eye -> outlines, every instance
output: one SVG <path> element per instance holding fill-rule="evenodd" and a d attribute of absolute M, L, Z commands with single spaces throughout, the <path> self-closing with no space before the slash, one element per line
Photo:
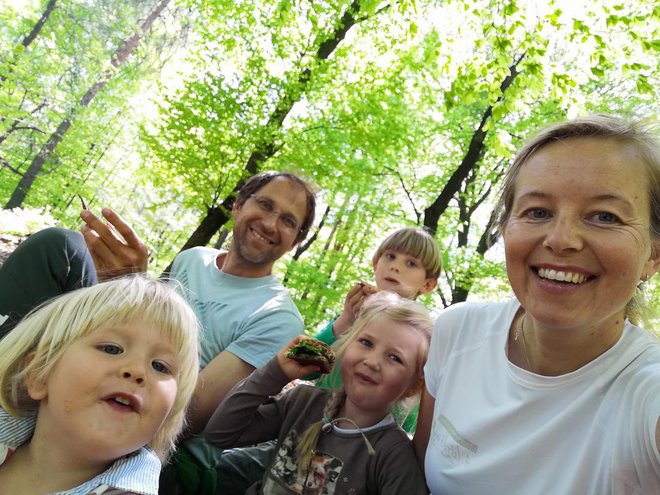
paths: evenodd
<path fill-rule="evenodd" d="M 542 220 L 546 219 L 550 217 L 550 213 L 546 210 L 541 208 L 533 208 L 526 211 L 525 214 L 526 217 L 533 220 Z"/>
<path fill-rule="evenodd" d="M 387 260 L 392 261 L 396 259 L 396 257 L 395 253 L 391 252 L 386 252 L 384 255 Z"/>
<path fill-rule="evenodd" d="M 122 354 L 123 350 L 119 345 L 113 344 L 103 344 L 98 347 L 98 348 L 101 352 L 112 355 L 117 355 Z"/>
<path fill-rule="evenodd" d="M 389 354 L 388 357 L 391 361 L 398 363 L 403 363 L 402 359 L 397 355 L 395 354 Z"/>
<path fill-rule="evenodd" d="M 612 213 L 606 212 L 599 212 L 589 218 L 589 220 L 599 223 L 608 224 L 613 224 L 620 223 L 619 217 Z"/>
<path fill-rule="evenodd" d="M 171 374 L 171 371 L 168 365 L 160 361 L 153 361 L 152 364 L 152 368 L 156 371 L 160 373 L 167 374 Z"/>
<path fill-rule="evenodd" d="M 418 266 L 418 262 L 414 260 L 408 260 L 407 262 L 407 266 L 411 268 L 416 268 Z"/>
<path fill-rule="evenodd" d="M 360 344 L 361 344 L 365 347 L 371 348 L 373 346 L 372 342 L 368 339 L 364 338 L 360 339 L 359 340 Z"/>
<path fill-rule="evenodd" d="M 256 198 L 256 201 L 260 208 L 264 211 L 270 213 L 274 210 L 274 206 L 272 202 L 270 200 L 263 198 Z"/>
<path fill-rule="evenodd" d="M 286 228 L 292 230 L 297 230 L 298 226 L 298 223 L 296 219 L 291 216 L 287 215 L 281 215 L 280 218 L 281 221 Z"/>

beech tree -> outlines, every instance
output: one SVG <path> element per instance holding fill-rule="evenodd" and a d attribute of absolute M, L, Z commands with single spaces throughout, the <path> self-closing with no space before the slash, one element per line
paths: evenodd
<path fill-rule="evenodd" d="M 186 12 L 168 27 L 178 73 L 153 61 L 154 45 L 164 27 L 145 32 L 142 43 L 119 69 L 101 65 L 141 27 L 157 2 L 127 2 L 121 15 L 105 15 L 113 22 L 98 22 L 98 13 L 115 12 L 113 3 L 58 0 L 46 17 L 51 1 L 43 0 L 29 17 L 1 13 L 0 44 L 0 112 L 0 195 L 8 205 L 20 179 L 73 108 L 75 119 L 42 167 L 23 204 L 53 204 L 65 224 L 77 215 L 76 193 L 114 207 L 131 220 L 152 250 L 152 270 L 158 274 L 180 250 L 196 245 L 226 245 L 231 227 L 230 209 L 237 190 L 248 176 L 266 169 L 290 170 L 307 176 L 319 184 L 319 210 L 309 238 L 278 266 L 311 328 L 339 309 L 350 285 L 373 276 L 370 259 L 376 246 L 390 231 L 405 225 L 426 226 L 444 249 L 445 273 L 437 292 L 422 299 L 439 308 L 469 298 L 502 298 L 508 291 L 492 209 L 503 173 L 523 141 L 548 123 L 586 112 L 607 112 L 635 118 L 657 114 L 657 9 L 651 0 L 624 3 L 614 0 L 574 6 L 558 0 L 543 3 L 508 0 L 387 1 L 357 0 L 171 1 L 171 12 Z M 132 135 L 121 120 L 135 103 L 136 88 L 142 88 L 141 102 L 149 100 L 154 112 L 144 114 L 139 133 Z M 114 74 L 85 108 L 80 100 L 108 68 Z M 106 36 L 91 37 L 77 25 L 92 26 Z M 161 85 L 148 87 L 141 82 L 161 78 Z M 55 40 L 56 50 L 47 51 L 46 38 Z"/>

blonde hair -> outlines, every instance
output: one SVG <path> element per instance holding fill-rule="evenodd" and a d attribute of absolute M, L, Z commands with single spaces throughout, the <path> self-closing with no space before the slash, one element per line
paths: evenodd
<path fill-rule="evenodd" d="M 173 406 L 149 446 L 155 450 L 161 459 L 165 461 L 174 448 L 176 439 L 185 426 L 185 414 L 196 385 L 199 367 L 199 340 L 197 319 L 189 305 L 167 284 L 138 275 L 117 279 L 67 293 L 40 306 L 23 319 L 0 343 L 0 406 L 13 416 L 26 415 L 37 411 L 39 403 L 28 396 L 26 380 L 29 375 L 36 381 L 45 381 L 60 358 L 73 342 L 99 329 L 129 323 L 146 323 L 160 327 L 177 351 L 178 362 L 177 391 Z"/>
<path fill-rule="evenodd" d="M 513 161 L 505 177 L 496 209 L 499 228 L 502 233 L 509 219 L 515 196 L 516 181 L 524 164 L 536 153 L 547 145 L 569 139 L 584 138 L 610 139 L 633 148 L 646 168 L 648 180 L 647 190 L 650 208 L 650 234 L 652 239 L 660 241 L 660 147 L 656 136 L 652 131 L 651 125 L 640 122 L 630 122 L 617 117 L 606 115 L 592 115 L 557 123 L 542 130 L 525 143 Z M 643 314 L 646 310 L 643 295 L 638 287 L 634 293 L 626 308 L 626 316 L 635 324 L 639 324 Z"/>
<path fill-rule="evenodd" d="M 442 269 L 442 263 L 440 249 L 434 237 L 424 229 L 416 227 L 398 229 L 387 237 L 380 245 L 377 249 L 373 257 L 373 264 L 376 265 L 378 261 L 385 251 L 390 250 L 416 257 L 420 260 L 426 271 L 426 279 L 438 279 Z"/>
<path fill-rule="evenodd" d="M 402 397 L 392 406 L 393 408 L 405 401 L 409 400 L 420 393 L 423 387 L 423 368 L 427 358 L 433 327 L 433 323 L 427 310 L 421 304 L 401 297 L 391 292 L 383 291 L 375 294 L 366 299 L 355 322 L 350 329 L 339 338 L 333 346 L 336 356 L 337 366 L 341 366 L 343 358 L 348 348 L 358 337 L 364 328 L 376 321 L 385 319 L 405 325 L 413 331 L 419 332 L 424 338 L 424 344 L 417 355 L 416 371 L 419 379 L 413 392 Z M 331 395 L 323 411 L 323 417 L 321 421 L 311 424 L 301 437 L 296 450 L 299 462 L 298 467 L 300 474 L 304 475 L 310 464 L 323 425 L 336 418 L 346 398 L 346 393 L 343 386 Z"/>

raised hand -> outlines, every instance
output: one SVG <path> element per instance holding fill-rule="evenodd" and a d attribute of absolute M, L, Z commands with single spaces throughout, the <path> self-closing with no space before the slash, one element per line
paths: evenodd
<path fill-rule="evenodd" d="M 287 377 L 291 380 L 299 379 L 316 373 L 321 370 L 318 365 L 303 365 L 292 359 L 287 357 L 288 351 L 301 341 L 304 340 L 314 340 L 305 336 L 299 335 L 281 349 L 277 354 L 277 359 L 280 366 Z"/>
<path fill-rule="evenodd" d="M 103 208 L 101 212 L 106 221 L 102 220 L 88 210 L 81 212 L 80 217 L 85 223 L 81 230 L 96 267 L 98 277 L 100 281 L 107 280 L 125 274 L 137 272 L 145 272 L 147 268 L 148 252 L 146 245 L 142 242 L 131 227 L 121 219 L 119 215 L 109 208 Z"/>
<path fill-rule="evenodd" d="M 344 309 L 342 313 L 333 324 L 333 332 L 336 338 L 338 337 L 346 331 L 355 321 L 365 299 L 370 295 L 377 291 L 377 289 L 363 282 L 358 282 L 347 294 L 345 300 Z"/>

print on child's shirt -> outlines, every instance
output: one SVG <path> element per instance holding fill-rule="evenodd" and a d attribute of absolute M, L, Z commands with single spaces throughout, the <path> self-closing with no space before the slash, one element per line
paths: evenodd
<path fill-rule="evenodd" d="M 291 432 L 286 438 L 277 453 L 271 469 L 270 475 L 264 485 L 263 493 L 281 493 L 282 488 L 277 486 L 280 483 L 285 486 L 288 493 L 311 495 L 335 495 L 337 482 L 342 468 L 341 460 L 321 452 L 315 451 L 308 470 L 301 476 L 298 471 L 296 448 L 298 438 L 296 432 Z"/>

